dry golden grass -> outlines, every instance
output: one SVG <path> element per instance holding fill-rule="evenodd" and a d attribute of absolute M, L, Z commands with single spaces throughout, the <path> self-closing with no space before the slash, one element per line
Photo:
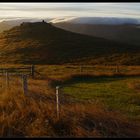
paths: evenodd
<path fill-rule="evenodd" d="M 138 91 L 140 91 L 140 82 L 136 81 L 133 81 L 133 83 L 129 83 L 128 85 L 129 87 Z"/>
<path fill-rule="evenodd" d="M 84 74 L 97 75 L 95 76 L 105 75 L 109 76 L 118 75 L 139 76 L 140 74 L 140 66 L 130 66 L 120 65 L 119 68 L 119 73 L 116 72 L 116 66 L 112 66 L 96 65 L 82 65 L 82 73 L 81 70 L 80 65 L 74 65 L 68 64 L 66 65 L 35 65 L 35 71 L 38 73 L 35 73 L 37 79 L 40 78 L 45 79 L 47 78 L 60 79 L 71 75 Z M 0 68 L 8 68 L 25 67 L 30 67 L 31 65 L 13 64 L 2 64 L 1 63 Z"/>
<path fill-rule="evenodd" d="M 51 89 L 47 80 L 37 80 L 29 79 L 28 84 L 29 82 L 29 91 L 28 96 L 25 96 L 22 91 L 22 86 L 20 78 L 11 78 L 10 82 L 10 86 L 8 90 L 5 89 L 4 83 L 4 79 L 1 79 L 0 82 L 3 86 L 0 90 L 0 136 L 3 137 L 44 137 L 42 136 L 49 137 L 139 137 L 140 127 L 136 122 L 131 122 L 124 116 L 116 112 L 110 112 L 104 108 L 105 107 L 97 102 L 93 103 L 80 103 L 62 102 L 61 98 L 60 113 L 60 117 L 58 120 L 56 116 L 56 111 L 55 96 L 54 89 Z"/>
<path fill-rule="evenodd" d="M 73 68 L 73 71 L 69 70 L 67 73 L 67 66 L 60 66 L 62 67 L 54 66 L 37 66 L 37 71 L 41 72 L 42 75 L 37 75 L 35 79 L 28 78 L 28 85 L 29 91 L 27 96 L 23 95 L 21 77 L 10 77 L 10 84 L 9 88 L 6 88 L 5 81 L 5 77 L 0 77 L 0 136 L 3 137 L 66 137 L 140 137 L 140 126 L 137 120 L 135 122 L 130 120 L 125 116 L 115 111 L 108 111 L 103 104 L 96 102 L 91 103 L 87 102 L 82 103 L 72 102 L 69 99 L 69 97 L 61 95 L 60 103 L 60 118 L 57 120 L 56 113 L 55 90 L 55 86 L 73 78 L 84 76 L 82 77 L 107 76 L 124 76 L 120 74 L 109 71 L 104 71 L 106 72 L 96 70 L 96 72 L 89 72 L 79 73 L 79 68 Z M 137 76 L 139 73 L 138 71 L 139 67 L 137 68 L 135 67 L 136 70 L 131 73 L 131 69 L 135 69 L 132 67 L 127 68 L 130 70 L 125 76 L 130 76 L 133 75 Z M 130 84 L 129 87 L 139 89 L 138 84 Z M 46 70 L 47 67 L 47 71 L 43 71 L 44 68 Z M 97 67 L 98 70 L 102 67 Z M 12 64 L 11 67 L 15 67 Z M 8 65 L 4 65 L 7 67 Z"/>
<path fill-rule="evenodd" d="M 124 116 L 116 112 L 111 112 L 107 111 L 104 107 L 99 104 L 93 103 L 95 104 L 79 104 L 69 105 L 65 105 L 62 110 L 65 111 L 65 112 L 62 118 L 63 119 L 69 120 L 70 123 L 69 123 L 72 128 L 70 129 L 72 130 L 74 135 L 76 136 L 95 137 L 135 137 L 139 136 L 140 128 L 139 130 L 139 125 L 136 124 L 136 121 L 135 123 L 129 122 L 129 120 Z M 81 131 L 80 132 L 80 133 L 77 132 Z M 134 131 L 131 130 L 136 130 Z"/>

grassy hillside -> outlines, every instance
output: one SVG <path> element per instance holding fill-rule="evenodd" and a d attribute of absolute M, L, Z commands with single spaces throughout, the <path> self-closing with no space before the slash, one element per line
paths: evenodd
<path fill-rule="evenodd" d="M 58 64 L 71 63 L 106 64 L 110 64 L 112 65 L 118 63 L 129 65 L 140 65 L 140 50 L 139 46 L 129 45 L 119 43 L 107 40 L 100 38 L 92 37 L 78 34 L 63 30 L 55 27 L 50 24 L 43 22 L 37 22 L 35 23 L 24 23 L 0 34 L 0 63 L 8 63 L 37 64 Z"/>
<path fill-rule="evenodd" d="M 40 75 L 35 75 L 35 79 L 28 78 L 28 92 L 25 97 L 23 91 L 22 84 L 22 80 L 20 76 L 15 77 L 11 76 L 9 78 L 9 86 L 7 89 L 5 79 L 5 75 L 0 76 L 0 134 L 1 137 L 88 137 L 115 138 L 122 137 L 127 138 L 140 136 L 140 128 L 139 101 L 140 95 L 139 96 L 140 85 L 139 87 L 140 82 L 139 77 L 128 76 L 132 71 L 139 72 L 139 67 L 124 67 L 120 70 L 128 70 L 128 75 L 123 77 L 119 77 L 113 76 L 113 71 L 114 67 L 96 67 L 91 70 L 98 72 L 98 76 L 94 77 L 94 72 L 87 76 L 86 74 L 82 75 L 79 74 L 79 67 L 62 65 L 60 66 L 44 65 L 42 66 L 35 66 Z M 58 120 L 56 112 L 56 101 L 55 86 L 57 81 L 60 86 L 59 94 L 60 108 L 60 116 Z M 102 76 L 102 72 L 99 70 L 104 70 L 107 76 L 106 77 Z M 109 76 L 109 73 L 112 73 L 112 76 Z M 86 68 L 83 70 L 86 72 Z"/>

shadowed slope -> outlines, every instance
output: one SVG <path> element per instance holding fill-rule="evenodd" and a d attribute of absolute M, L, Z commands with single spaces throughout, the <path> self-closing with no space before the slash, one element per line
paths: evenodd
<path fill-rule="evenodd" d="M 119 62 L 123 64 L 139 65 L 140 59 L 139 54 L 140 50 L 139 46 L 133 46 L 119 43 L 99 38 L 82 35 L 74 33 L 57 28 L 52 25 L 45 22 L 38 22 L 34 23 L 22 23 L 22 24 L 2 33 L 0 36 L 0 53 L 1 51 L 0 59 L 0 63 L 17 63 L 32 64 L 30 63 L 39 64 L 58 64 L 78 62 L 79 63 L 86 63 L 88 62 L 94 64 L 104 64 L 108 63 L 111 64 L 115 64 Z"/>

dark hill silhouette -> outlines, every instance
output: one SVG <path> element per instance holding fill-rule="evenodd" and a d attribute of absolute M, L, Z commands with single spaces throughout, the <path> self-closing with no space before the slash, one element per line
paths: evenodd
<path fill-rule="evenodd" d="M 20 25 L 13 28 L 0 34 L 0 63 L 9 63 L 40 64 L 60 64 L 69 63 L 104 64 L 114 64 L 118 63 L 130 65 L 140 65 L 140 46 L 129 45 L 112 41 L 107 40 L 102 38 L 93 37 L 70 32 L 56 27 L 48 23 L 44 22 L 37 22 L 33 23 L 25 22 Z"/>
<path fill-rule="evenodd" d="M 129 44 L 134 45 L 140 45 L 140 25 L 136 24 L 125 24 L 115 25 L 97 24 L 80 24 L 65 22 L 61 22 L 59 23 L 54 23 L 55 26 L 63 29 L 77 33 L 79 33 L 87 35 L 99 37 L 115 41 Z"/>

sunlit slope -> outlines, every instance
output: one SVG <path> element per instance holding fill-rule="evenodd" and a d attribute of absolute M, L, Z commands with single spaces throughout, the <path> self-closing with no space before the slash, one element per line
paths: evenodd
<path fill-rule="evenodd" d="M 100 38 L 92 37 L 75 33 L 74 33 L 57 28 L 52 25 L 45 22 L 37 22 L 35 23 L 24 23 L 0 34 L 0 63 L 12 63 L 35 64 L 55 64 L 74 63 L 107 64 L 114 64 L 118 63 L 132 65 L 140 65 L 140 46 L 135 46 L 123 44 L 107 40 Z"/>

